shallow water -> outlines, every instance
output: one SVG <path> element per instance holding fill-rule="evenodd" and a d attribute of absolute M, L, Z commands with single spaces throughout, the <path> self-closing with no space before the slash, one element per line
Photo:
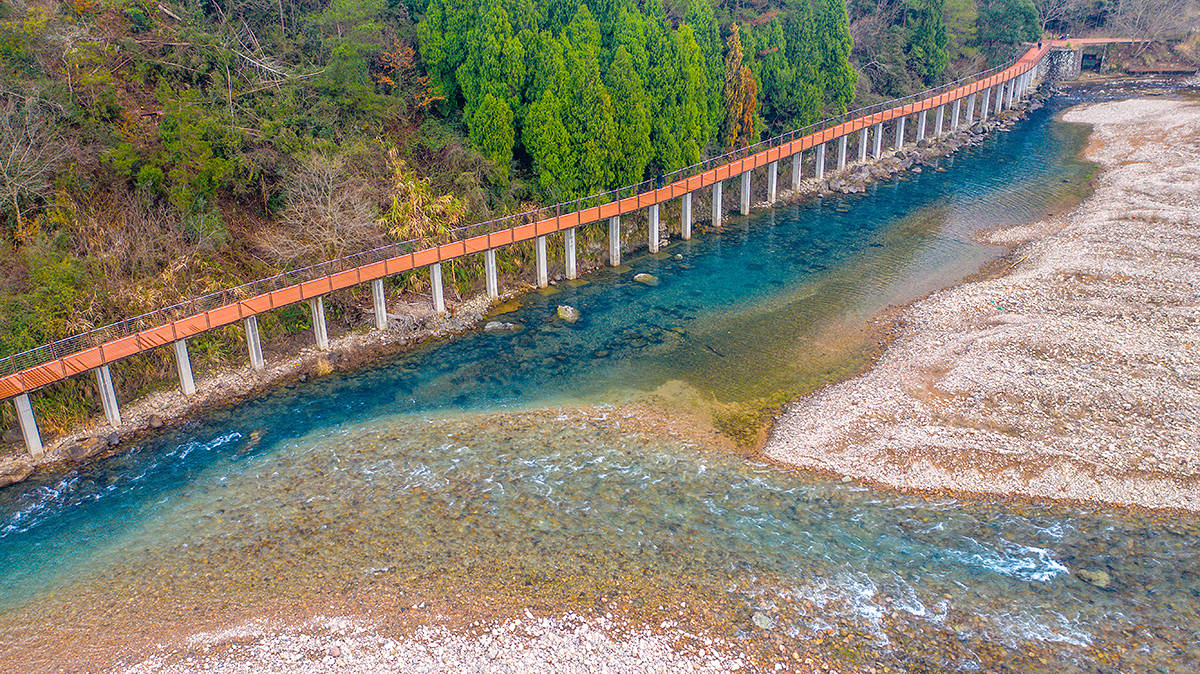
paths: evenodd
<path fill-rule="evenodd" d="M 1075 159 L 1086 137 L 1082 129 L 1052 122 L 1044 110 L 1017 129 L 942 162 L 943 169 L 872 187 L 868 194 L 761 212 L 582 283 L 522 297 L 519 308 L 499 318 L 521 325 L 514 333 L 479 333 L 424 348 L 367 371 L 334 376 L 227 410 L 91 466 L 0 491 L 0 624 L 11 659 L 58 635 L 78 643 L 100 623 L 136 633 L 140 621 L 169 621 L 214 607 L 254 610 L 282 597 L 301 602 L 358 589 L 416 586 L 443 592 L 464 588 L 495 595 L 535 597 L 550 606 L 618 595 L 645 602 L 678 592 L 713 606 L 728 637 L 763 643 L 853 634 L 863 654 L 937 667 L 987 667 L 1053 655 L 1086 670 L 1110 663 L 1173 666 L 1200 660 L 1196 521 L 1115 515 L 1070 508 L 972 502 L 881 494 L 769 467 L 654 429 L 619 407 L 654 392 L 667 414 L 685 408 L 741 440 L 778 403 L 854 371 L 866 362 L 877 337 L 867 323 L 879 310 L 955 282 L 1003 252 L 972 239 L 983 228 L 1028 221 L 1072 199 L 1092 169 Z M 1074 577 L 1077 569 L 1105 569 L 1113 582 L 1103 591 Z M 572 304 L 584 314 L 575 326 L 555 319 L 557 304 Z M 762 631 L 749 621 L 754 611 L 772 615 L 773 627 Z M 631 280 L 643 270 L 661 279 L 655 288 Z"/>

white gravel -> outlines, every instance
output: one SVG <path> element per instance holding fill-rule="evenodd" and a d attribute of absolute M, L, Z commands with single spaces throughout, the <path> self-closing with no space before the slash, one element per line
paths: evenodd
<path fill-rule="evenodd" d="M 372 623 L 348 618 L 316 618 L 301 626 L 284 626 L 257 620 L 223 632 L 195 634 L 183 646 L 161 648 L 159 653 L 123 671 L 132 674 L 210 672 L 230 673 L 387 672 L 421 673 L 436 672 L 553 672 L 588 674 L 660 672 L 732 672 L 747 667 L 740 659 L 727 655 L 725 645 L 709 638 L 692 635 L 667 622 L 659 629 L 621 629 L 606 617 L 590 621 L 572 613 L 558 618 L 537 618 L 527 614 L 525 619 L 515 619 L 468 634 L 456 634 L 443 627 L 421 627 L 410 635 L 394 638 L 380 634 Z"/>
<path fill-rule="evenodd" d="M 1087 156 L 1102 166 L 1094 195 L 1066 218 L 996 232 L 994 241 L 1022 244 L 1010 273 L 941 292 L 908 308 L 901 333 L 872 371 L 792 404 L 774 430 L 765 454 L 783 462 L 859 477 L 902 488 L 934 488 L 1200 510 L 1200 116 L 1200 103 L 1159 99 L 1138 99 L 1084 106 L 1067 111 L 1065 120 L 1095 125 Z"/>

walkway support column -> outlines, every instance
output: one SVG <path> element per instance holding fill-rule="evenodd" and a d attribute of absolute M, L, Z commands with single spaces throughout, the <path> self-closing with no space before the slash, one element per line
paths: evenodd
<path fill-rule="evenodd" d="M 998 114 L 1002 111 L 1003 97 L 1003 84 L 999 84 L 994 87 L 996 89 L 995 104 L 995 108 L 994 112 Z"/>
<path fill-rule="evenodd" d="M 548 286 L 548 273 L 546 243 L 546 235 L 537 236 L 535 241 L 536 263 L 536 280 L 538 288 L 544 288 Z"/>
<path fill-rule="evenodd" d="M 109 425 L 115 428 L 121 426 L 121 418 L 108 364 L 95 369 L 96 378 L 103 410 Z"/>
<path fill-rule="evenodd" d="M 257 320 L 257 316 L 253 315 L 246 318 L 244 322 L 247 346 L 249 354 L 251 365 L 254 370 L 260 371 L 265 368 L 265 362 L 263 356 Z"/>
<path fill-rule="evenodd" d="M 173 343 L 178 375 L 180 380 L 180 386 L 182 393 L 186 396 L 191 396 L 195 394 L 196 390 L 187 347 L 186 340 L 181 339 Z"/>
<path fill-rule="evenodd" d="M 967 97 L 966 110 L 966 123 L 968 126 L 973 123 L 976 98 L 976 93 L 972 93 Z"/>
<path fill-rule="evenodd" d="M 41 459 L 44 454 L 43 445 L 28 395 L 23 393 L 13 399 L 17 414 L 19 426 L 28 451 L 32 458 L 36 460 Z"/>
<path fill-rule="evenodd" d="M 944 122 L 945 104 L 938 106 L 936 111 L 935 126 L 935 137 L 940 138 L 943 134 Z"/>
<path fill-rule="evenodd" d="M 848 136 L 843 134 L 839 139 L 837 167 L 839 171 L 844 170 L 846 163 L 847 148 L 848 142 Z"/>
<path fill-rule="evenodd" d="M 712 223 L 715 228 L 721 226 L 722 218 L 722 198 L 723 184 L 720 180 L 713 184 L 712 197 Z"/>
<path fill-rule="evenodd" d="M 960 115 L 960 111 L 962 100 L 961 98 L 955 100 L 951 118 L 951 130 L 956 131 L 959 127 Z"/>
<path fill-rule="evenodd" d="M 648 247 L 650 252 L 656 254 L 659 250 L 660 237 L 659 224 L 659 204 L 651 204 L 649 210 Z"/>
<path fill-rule="evenodd" d="M 927 111 L 925 109 L 919 113 L 918 120 L 917 133 L 916 140 L 919 141 L 924 139 L 926 135 Z"/>
<path fill-rule="evenodd" d="M 815 169 L 816 180 L 822 180 L 825 172 L 826 156 L 826 144 L 823 143 L 818 146 L 816 156 Z"/>
<path fill-rule="evenodd" d="M 747 170 L 741 176 L 740 195 L 740 211 L 741 215 L 748 215 L 750 211 L 750 197 L 751 171 Z"/>
<path fill-rule="evenodd" d="M 1008 107 L 1011 109 L 1014 103 L 1014 99 L 1017 82 L 1016 78 L 1013 79 L 1008 82 Z"/>
<path fill-rule="evenodd" d="M 569 228 L 564 231 L 564 250 L 565 270 L 566 278 L 572 280 L 577 278 L 576 252 L 577 248 L 576 241 L 576 228 Z"/>
<path fill-rule="evenodd" d="M 875 159 L 879 159 L 882 155 L 883 126 L 883 122 L 879 122 L 875 126 L 873 155 Z"/>
<path fill-rule="evenodd" d="M 774 204 L 777 199 L 777 185 L 778 161 L 772 161 L 768 167 L 768 204 Z"/>
<path fill-rule="evenodd" d="M 894 149 L 899 150 L 903 148 L 904 142 L 906 120 L 906 116 L 902 116 L 897 119 L 896 123 L 895 142 Z"/>
<path fill-rule="evenodd" d="M 684 240 L 691 240 L 692 218 L 692 195 L 690 192 L 681 196 L 681 238 Z"/>
<path fill-rule="evenodd" d="M 387 330 L 388 319 L 386 309 L 386 296 L 384 286 L 383 279 L 374 279 L 371 284 L 374 314 L 375 312 L 375 328 L 378 330 Z"/>
<path fill-rule="evenodd" d="M 498 287 L 498 268 L 496 254 L 496 249 L 489 249 L 485 251 L 485 281 L 487 294 L 490 299 L 495 300 L 499 298 Z"/>
<path fill-rule="evenodd" d="M 859 148 L 859 163 L 865 163 L 868 155 L 869 127 L 865 127 L 860 131 Z"/>
<path fill-rule="evenodd" d="M 317 348 L 322 351 L 328 351 L 329 347 L 322 297 L 316 297 L 308 300 L 313 323 L 313 327 Z"/>
<path fill-rule="evenodd" d="M 801 179 L 802 169 L 803 152 L 798 152 L 793 156 L 792 167 L 792 188 L 794 192 L 799 189 Z"/>
<path fill-rule="evenodd" d="M 431 293 L 435 310 L 438 314 L 442 314 L 446 313 L 445 301 L 444 296 L 441 262 L 430 265 Z"/>
<path fill-rule="evenodd" d="M 621 262 L 620 217 L 615 215 L 610 217 L 609 222 L 609 264 L 614 267 L 619 266 Z"/>
<path fill-rule="evenodd" d="M 989 112 L 992 88 L 983 89 L 983 97 L 980 108 L 980 120 L 984 121 L 988 118 Z"/>

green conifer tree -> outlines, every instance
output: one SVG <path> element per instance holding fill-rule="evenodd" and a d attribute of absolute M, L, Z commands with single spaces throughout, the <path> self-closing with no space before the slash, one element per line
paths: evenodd
<path fill-rule="evenodd" d="M 854 98 L 858 75 L 851 64 L 849 58 L 854 43 L 849 33 L 849 23 L 844 0 L 815 0 L 815 21 L 817 42 L 820 46 L 820 68 L 825 88 L 825 99 L 826 103 L 844 111 Z"/>
<path fill-rule="evenodd" d="M 614 106 L 614 120 L 616 127 L 616 140 L 613 150 L 613 161 L 614 187 L 638 183 L 644 178 L 645 168 L 654 154 L 650 138 L 651 128 L 651 115 L 647 93 L 632 58 L 623 46 L 618 46 L 608 70 L 607 84 Z"/>
<path fill-rule="evenodd" d="M 948 64 L 948 35 L 943 15 L 943 0 L 908 0 L 906 19 L 907 39 L 906 52 L 908 57 L 910 70 L 917 73 L 927 85 L 935 84 Z"/>
<path fill-rule="evenodd" d="M 685 21 L 695 30 L 695 39 L 703 55 L 707 76 L 709 130 L 708 138 L 716 137 L 725 119 L 725 111 L 722 91 L 724 74 L 723 46 L 720 35 L 720 28 L 709 0 L 689 0 Z"/>
<path fill-rule="evenodd" d="M 820 64 L 820 50 L 811 6 L 808 0 L 799 0 L 793 7 L 793 11 L 785 24 L 787 58 L 792 67 L 793 78 L 788 90 L 790 101 L 787 107 L 792 116 L 792 126 L 799 127 L 819 120 L 825 87 Z"/>

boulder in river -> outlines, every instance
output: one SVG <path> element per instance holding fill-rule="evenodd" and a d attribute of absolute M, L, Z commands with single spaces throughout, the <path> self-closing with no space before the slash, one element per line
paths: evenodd
<path fill-rule="evenodd" d="M 752 617 L 753 624 L 761 629 L 769 629 L 773 626 L 774 622 L 772 618 L 763 612 L 755 612 Z"/>
<path fill-rule="evenodd" d="M 557 308 L 557 316 L 566 323 L 573 324 L 577 322 L 581 317 L 581 313 L 575 308 L 569 305 L 559 305 Z"/>
<path fill-rule="evenodd" d="M 516 324 L 508 322 L 496 321 L 489 321 L 484 327 L 484 331 L 496 333 L 501 332 L 507 332 L 515 330 L 517 326 Z"/>
<path fill-rule="evenodd" d="M 27 462 L 21 461 L 11 461 L 0 465 L 0 487 L 4 487 L 25 480 L 33 471 L 33 466 Z"/>
<path fill-rule="evenodd" d="M 106 450 L 109 446 L 106 438 L 98 437 L 91 437 L 82 439 L 68 447 L 65 453 L 68 458 L 74 461 L 80 461 L 96 455 Z"/>
<path fill-rule="evenodd" d="M 156 429 L 164 427 L 164 422 L 162 418 L 158 415 L 150 415 L 148 422 L 150 428 Z"/>
<path fill-rule="evenodd" d="M 648 273 L 639 273 L 634 276 L 634 281 L 650 286 L 656 286 L 660 283 L 658 277 Z"/>
<path fill-rule="evenodd" d="M 1085 582 L 1101 589 L 1107 589 L 1111 584 L 1111 576 L 1107 571 L 1100 569 L 1081 569 L 1075 572 L 1079 578 Z"/>

